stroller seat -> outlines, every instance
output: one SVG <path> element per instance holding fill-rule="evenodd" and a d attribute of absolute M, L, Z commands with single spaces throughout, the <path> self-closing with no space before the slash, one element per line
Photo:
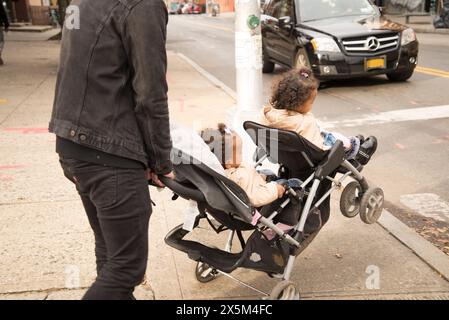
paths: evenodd
<path fill-rule="evenodd" d="M 236 233 L 239 238 L 242 249 L 241 253 L 231 253 L 196 242 L 183 239 L 190 232 L 183 229 L 183 224 L 176 227 L 166 236 L 165 240 L 168 245 L 186 253 L 190 259 L 208 264 L 221 271 L 228 273 L 239 267 L 245 267 L 270 273 L 282 273 L 285 267 L 290 253 L 297 255 L 306 247 L 306 239 L 312 240 L 327 220 L 329 215 L 328 201 L 324 201 L 320 208 L 305 227 L 308 236 L 298 235 L 295 240 L 298 245 L 293 247 L 278 237 L 269 241 L 264 237 L 263 232 L 258 230 L 252 219 L 257 214 L 266 219 L 276 210 L 280 213 L 272 219 L 273 225 L 279 222 L 295 226 L 299 222 L 302 204 L 293 205 L 292 203 L 285 204 L 279 209 L 288 197 L 279 200 L 260 208 L 253 208 L 245 192 L 235 183 L 179 150 L 174 150 L 173 155 L 175 164 L 176 180 L 167 180 L 163 182 L 179 197 L 197 202 L 200 214 L 195 224 L 196 227 L 200 220 L 209 216 L 213 218 L 218 227 L 208 220 L 212 227 L 218 232 L 229 230 Z M 320 150 L 320 160 L 322 164 L 319 174 L 325 176 L 338 167 L 344 156 L 342 146 L 338 145 L 324 156 Z M 289 163 L 283 161 L 283 168 L 291 170 L 289 174 L 281 173 L 286 178 L 303 176 L 297 169 L 296 163 L 304 163 L 293 161 Z M 296 149 L 290 140 L 283 138 L 281 144 L 293 153 Z M 251 261 L 251 256 L 256 249 L 262 258 L 258 262 Z M 254 231 L 247 241 L 243 240 L 241 231 Z M 328 188 L 322 187 L 318 194 L 321 197 Z M 287 138 L 291 138 L 289 132 Z"/>
<path fill-rule="evenodd" d="M 269 243 L 265 243 L 262 234 L 256 231 L 246 242 L 241 234 L 242 231 L 255 230 L 256 226 L 252 224 L 256 208 L 252 207 L 246 193 L 235 183 L 179 150 L 173 150 L 172 155 L 175 164 L 176 180 L 161 178 L 165 185 L 180 197 L 197 202 L 200 215 L 197 216 L 194 227 L 198 226 L 200 220 L 206 218 L 217 233 L 230 230 L 238 235 L 242 248 L 241 253 L 232 253 L 205 245 L 198 242 L 183 239 L 190 232 L 184 229 L 182 224 L 170 231 L 165 238 L 165 242 L 170 246 L 176 249 L 187 253 L 190 259 L 208 264 L 219 270 L 228 273 L 242 266 L 271 273 L 280 273 L 285 266 L 288 255 L 287 246 L 281 246 L 277 243 L 277 239 Z M 265 250 L 269 258 L 267 262 L 262 259 L 256 262 L 251 262 L 251 255 L 254 251 L 255 243 L 259 243 L 257 247 L 265 246 Z M 273 256 L 277 257 L 276 264 L 271 261 Z M 267 211 L 263 213 L 266 217 L 271 213 Z M 214 223 L 207 217 L 213 217 Z"/>
<path fill-rule="evenodd" d="M 248 120 L 244 125 L 245 130 L 257 146 L 256 161 L 265 156 L 273 163 L 281 164 L 290 169 L 292 177 L 300 177 L 304 178 L 309 174 L 312 169 L 317 168 L 317 174 L 315 175 L 321 179 L 336 170 L 339 174 L 348 172 L 347 168 L 341 165 L 345 159 L 345 152 L 341 141 L 337 141 L 333 148 L 329 150 L 322 150 L 306 139 L 295 132 L 281 129 L 274 129 Z M 359 172 L 364 168 L 361 164 L 354 160 L 350 162 Z"/>

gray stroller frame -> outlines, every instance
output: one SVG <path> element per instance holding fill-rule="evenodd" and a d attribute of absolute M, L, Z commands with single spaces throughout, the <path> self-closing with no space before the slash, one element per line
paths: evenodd
<path fill-rule="evenodd" d="M 329 151 L 322 151 L 306 140 L 293 132 L 269 128 L 253 122 L 245 122 L 244 127 L 257 146 L 256 158 L 258 167 L 266 159 L 281 166 L 279 172 L 280 178 L 298 178 L 304 181 L 298 189 L 287 188 L 285 196 L 276 204 L 257 209 L 252 207 L 245 192 L 233 182 L 200 163 L 196 165 L 191 164 L 193 159 L 179 150 L 174 151 L 177 180 L 162 180 L 177 196 L 197 202 L 200 214 L 196 219 L 194 227 L 198 226 L 200 220 L 205 218 L 217 233 L 226 230 L 230 231 L 224 251 L 206 246 L 200 243 L 183 239 L 189 232 L 181 225 L 170 231 L 165 240 L 167 244 L 188 254 L 189 258 L 198 262 L 195 274 L 199 282 L 211 282 L 219 273 L 226 276 L 270 299 L 299 299 L 299 291 L 295 283 L 290 281 L 296 257 L 309 245 L 329 218 L 330 204 L 330 197 L 333 191 L 340 189 L 347 177 L 354 180 L 345 187 L 340 200 L 340 209 L 346 217 L 355 217 L 359 212 L 363 221 L 370 224 L 376 222 L 380 216 L 383 205 L 383 191 L 378 188 L 370 188 L 366 180 L 360 172 L 363 167 L 345 159 L 345 152 L 342 144 L 339 140 Z M 269 294 L 237 279 L 229 273 L 240 267 L 266 272 L 272 277 L 281 280 Z M 289 231 L 284 231 L 276 224 L 282 220 L 289 208 L 297 218 Z M 236 233 L 242 246 L 242 253 L 230 253 Z M 277 235 L 274 240 L 267 240 L 263 235 L 269 229 Z M 241 231 L 249 230 L 254 231 L 245 244 Z M 337 173 L 343 174 L 339 179 L 334 178 Z M 215 221 L 211 221 L 207 216 L 212 216 Z"/>

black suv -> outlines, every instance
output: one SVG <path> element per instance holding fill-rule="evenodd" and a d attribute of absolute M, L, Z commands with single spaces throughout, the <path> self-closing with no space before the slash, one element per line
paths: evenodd
<path fill-rule="evenodd" d="M 318 79 L 325 80 L 359 77 L 382 74 L 386 74 L 389 79 L 395 81 L 405 81 L 411 77 L 417 64 L 418 50 L 418 43 L 415 32 L 406 26 L 393 22 L 383 17 L 380 10 L 368 0 L 267 0 L 264 5 L 262 15 L 263 73 L 273 72 L 275 63 L 289 67 L 296 68 L 303 66 L 311 68 Z"/>

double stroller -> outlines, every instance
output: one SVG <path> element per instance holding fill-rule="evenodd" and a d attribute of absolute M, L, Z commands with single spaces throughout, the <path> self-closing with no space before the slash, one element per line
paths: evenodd
<path fill-rule="evenodd" d="M 180 150 L 174 149 L 172 153 L 176 176 L 175 181 L 165 178 L 161 179 L 174 194 L 173 201 L 179 197 L 196 202 L 199 213 L 194 220 L 193 229 L 197 228 L 201 220 L 205 219 L 216 233 L 229 232 L 228 240 L 223 250 L 194 241 L 184 239 L 192 229 L 182 224 L 176 227 L 168 233 L 165 239 L 166 244 L 187 254 L 189 258 L 197 262 L 195 273 L 197 280 L 204 283 L 214 280 L 218 274 L 222 274 L 270 299 L 297 300 L 300 296 L 297 285 L 290 281 L 295 259 L 312 241 L 329 218 L 330 210 L 330 196 L 333 191 L 341 188 L 344 180 L 351 177 L 353 181 L 346 185 L 340 198 L 340 209 L 345 217 L 354 217 L 359 214 L 363 222 L 370 224 L 375 223 L 381 215 L 384 197 L 381 188 L 370 188 L 366 180 L 360 173 L 363 167 L 354 161 L 346 160 L 343 144 L 338 141 L 329 151 L 322 151 L 305 139 L 293 132 L 266 127 L 250 121 L 244 123 L 244 128 L 258 148 L 255 153 L 256 167 L 266 160 L 279 165 L 279 170 L 276 179 L 300 178 L 302 184 L 297 188 L 288 188 L 283 198 L 261 208 L 255 208 L 251 205 L 247 195 L 238 185 L 224 176 Z M 281 279 L 270 293 L 266 293 L 229 275 L 238 268 L 247 268 L 267 273 L 270 277 Z M 230 251 L 236 235 L 241 245 L 241 251 L 237 253 Z M 251 232 L 249 237 L 244 238 L 243 231 Z M 341 174 L 337 180 L 336 174 Z"/>

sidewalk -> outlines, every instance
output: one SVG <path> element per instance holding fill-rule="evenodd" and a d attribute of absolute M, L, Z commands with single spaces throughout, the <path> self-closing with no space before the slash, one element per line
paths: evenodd
<path fill-rule="evenodd" d="M 434 28 L 433 24 L 433 20 L 434 16 L 426 16 L 422 17 L 416 16 L 412 16 L 408 25 L 410 27 L 418 33 L 426 33 L 445 34 L 449 35 L 449 29 L 445 28 L 438 29 Z M 402 24 L 406 24 L 404 16 L 392 15 L 386 15 L 387 18 L 395 22 Z"/>
<path fill-rule="evenodd" d="M 93 248 L 94 241 L 80 202 L 74 188 L 63 176 L 54 151 L 54 136 L 46 132 L 52 104 L 59 49 L 59 42 L 27 41 L 15 41 L 11 35 L 4 51 L 6 65 L 0 69 L 0 299 L 79 299 L 95 277 L 95 268 Z M 380 225 L 365 225 L 358 219 L 347 220 L 339 212 L 337 194 L 332 203 L 331 219 L 308 249 L 297 260 L 292 280 L 299 284 L 303 297 L 307 299 L 341 299 L 345 298 L 364 299 L 449 299 L 449 283 Z M 183 221 L 183 211 L 187 204 L 183 200 L 171 201 L 171 192 L 151 190 L 156 206 L 150 222 L 150 254 L 147 273 L 150 286 L 139 287 L 136 297 L 140 299 L 177 299 L 258 298 L 255 293 L 221 276 L 209 284 L 198 283 L 194 276 L 194 263 L 184 254 L 166 246 L 163 240 L 168 231 Z M 170 110 L 173 121 L 195 127 L 214 124 L 226 120 L 226 113 L 234 103 L 230 96 L 212 84 L 178 55 L 169 51 L 169 70 L 168 74 Z M 239 270 L 233 275 L 269 293 L 276 281 L 259 272 Z M 226 235 L 217 236 L 211 231 L 201 229 L 194 233 L 196 238 L 223 248 Z M 379 289 L 367 289 L 370 270 L 378 270 L 380 274 Z"/>

